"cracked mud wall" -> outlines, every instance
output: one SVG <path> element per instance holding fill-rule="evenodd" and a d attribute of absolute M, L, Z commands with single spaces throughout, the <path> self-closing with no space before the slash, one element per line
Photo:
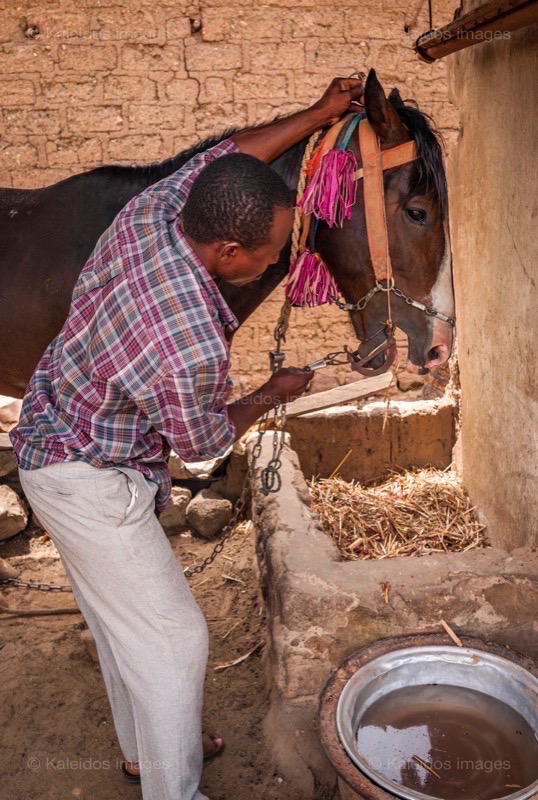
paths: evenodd
<path fill-rule="evenodd" d="M 452 241 L 458 323 L 458 348 L 461 388 L 461 427 L 462 477 L 474 504 L 479 507 L 488 525 L 488 536 L 495 546 L 511 549 L 538 542 L 536 516 L 537 476 L 538 388 L 536 382 L 538 223 L 538 140 L 537 136 L 538 110 L 538 25 L 515 31 L 506 38 L 478 44 L 448 58 L 451 95 L 460 113 L 462 129 L 449 166 Z"/>
<path fill-rule="evenodd" d="M 318 97 L 331 77 L 375 67 L 387 88 L 398 85 L 404 98 L 413 98 L 432 116 L 451 144 L 458 128 L 457 114 L 448 99 L 445 64 L 422 65 L 410 49 L 418 34 L 429 27 L 426 6 L 419 0 L 410 4 L 400 0 L 369 0 L 359 6 L 349 0 L 334 0 L 328 5 L 318 0 L 272 0 L 262 5 L 249 0 L 209 0 L 205 2 L 130 0 L 0 0 L 0 186 L 35 188 L 106 163 L 132 164 L 164 159 L 205 138 L 234 126 L 249 126 L 301 108 Z M 303 364 L 355 340 L 346 316 L 334 307 L 310 310 L 294 310 L 287 346 L 289 364 Z M 272 334 L 283 296 L 278 290 L 243 327 L 235 340 L 233 376 L 244 391 L 266 379 L 268 371 L 267 351 L 272 348 Z M 450 21 L 455 2 L 435 2 L 434 25 Z"/>

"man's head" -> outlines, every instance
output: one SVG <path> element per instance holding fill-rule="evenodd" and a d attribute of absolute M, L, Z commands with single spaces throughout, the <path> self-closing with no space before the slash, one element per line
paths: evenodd
<path fill-rule="evenodd" d="M 293 222 L 293 196 L 283 180 L 269 167 L 261 161 L 249 155 L 238 153 L 218 158 L 203 169 L 195 180 L 182 213 L 182 223 L 184 232 L 211 275 L 237 285 L 242 285 L 257 279 L 271 263 L 275 263 L 290 234 Z"/>

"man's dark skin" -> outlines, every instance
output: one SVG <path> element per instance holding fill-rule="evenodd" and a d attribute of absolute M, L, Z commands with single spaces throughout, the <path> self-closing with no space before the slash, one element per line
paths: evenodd
<path fill-rule="evenodd" d="M 232 140 L 242 152 L 269 163 L 295 144 L 320 129 L 336 123 L 348 111 L 359 110 L 363 89 L 362 81 L 355 79 L 335 78 L 321 98 L 313 106 L 283 119 L 252 129 L 241 131 L 233 135 Z M 275 208 L 269 242 L 255 250 L 247 250 L 238 241 L 219 241 L 208 244 L 201 244 L 187 237 L 188 242 L 211 276 L 240 286 L 258 279 L 271 264 L 277 262 L 292 230 L 294 215 L 294 209 Z M 278 371 L 254 393 L 228 405 L 228 412 L 238 437 L 242 436 L 261 415 L 281 402 L 287 402 L 302 394 L 313 375 L 311 371 L 295 368 L 286 368 Z"/>

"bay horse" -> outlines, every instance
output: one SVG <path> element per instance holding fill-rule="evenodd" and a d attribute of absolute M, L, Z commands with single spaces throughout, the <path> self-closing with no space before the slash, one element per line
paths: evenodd
<path fill-rule="evenodd" d="M 0 393 L 21 398 L 43 352 L 62 327 L 68 313 L 72 291 L 79 274 L 100 237 L 131 198 L 184 165 L 193 155 L 206 149 L 234 132 L 228 131 L 160 163 L 134 167 L 107 165 L 66 179 L 48 187 L 32 190 L 0 189 Z M 404 103 L 395 88 L 387 98 L 374 70 L 370 70 L 364 89 L 364 110 L 384 150 L 414 139 L 418 156 L 417 161 L 384 172 L 385 213 L 395 286 L 400 294 L 391 294 L 393 320 L 408 336 L 408 369 L 423 372 L 446 361 L 452 348 L 452 328 L 446 321 L 409 304 L 409 300 L 453 317 L 453 305 L 446 183 L 440 140 L 428 117 L 411 103 Z M 316 232 L 316 246 L 348 304 L 353 304 L 369 292 L 375 282 L 366 233 L 364 201 L 359 185 L 351 219 L 340 228 L 330 228 L 322 222 Z M 289 268 L 290 244 L 275 263 L 256 282 L 241 288 L 222 283 L 219 289 L 241 324 L 281 282 Z M 363 310 L 351 310 L 348 314 L 365 355 L 384 339 L 383 324 L 387 317 L 386 292 L 378 292 Z M 307 140 L 289 149 L 270 165 L 296 190 Z M 371 366 L 378 369 L 383 362 L 383 353 L 372 359 Z M 357 140 L 349 144 L 360 164 Z"/>

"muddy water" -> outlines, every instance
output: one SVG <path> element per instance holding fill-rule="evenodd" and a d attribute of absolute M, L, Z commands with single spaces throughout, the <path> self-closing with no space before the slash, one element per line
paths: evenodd
<path fill-rule="evenodd" d="M 476 691 L 457 687 L 431 685 L 406 688 L 390 693 L 373 704 L 362 719 L 357 734 L 357 749 L 376 771 L 406 787 L 443 800 L 497 800 L 532 784 L 538 777 L 538 740 L 524 718 L 501 701 Z"/>

